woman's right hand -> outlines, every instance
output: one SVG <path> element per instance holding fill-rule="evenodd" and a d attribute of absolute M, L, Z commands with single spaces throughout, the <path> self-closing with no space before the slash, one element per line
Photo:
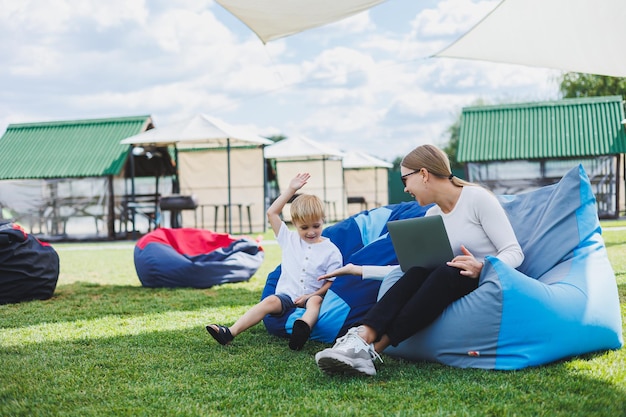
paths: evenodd
<path fill-rule="evenodd" d="M 331 272 L 318 277 L 318 281 L 320 280 L 324 280 L 344 275 L 351 275 L 362 276 L 362 266 L 349 263 Z"/>

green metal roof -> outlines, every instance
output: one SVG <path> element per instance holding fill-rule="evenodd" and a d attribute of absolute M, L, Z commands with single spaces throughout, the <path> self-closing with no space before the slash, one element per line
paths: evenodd
<path fill-rule="evenodd" d="M 121 145 L 120 140 L 142 132 L 152 123 L 151 116 L 140 116 L 115 118 L 18 124 L 9 125 L 5 133 L 0 139 L 0 179 L 29 179 L 83 177 L 96 177 L 121 174 L 129 151 L 128 145 Z"/>
<path fill-rule="evenodd" d="M 626 134 L 621 123 L 624 118 L 624 109 L 621 96 L 608 96 L 532 103 L 490 106 L 468 107 L 463 109 L 459 137 L 459 147 L 457 155 L 459 162 L 466 162 L 531 159 L 573 158 L 626 153 Z"/>

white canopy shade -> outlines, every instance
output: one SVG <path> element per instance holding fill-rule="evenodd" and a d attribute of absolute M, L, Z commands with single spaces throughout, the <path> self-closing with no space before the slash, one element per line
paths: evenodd
<path fill-rule="evenodd" d="M 361 151 L 352 151 L 346 153 L 343 159 L 344 177 L 344 181 L 348 205 L 347 210 L 349 215 L 355 214 L 362 210 L 389 204 L 388 203 L 388 170 L 394 166 L 391 163 L 381 160 Z"/>
<path fill-rule="evenodd" d="M 578 72 L 620 77 L 626 77 L 626 54 L 623 49 L 626 42 L 626 3 L 622 0 L 504 0 L 483 20 L 457 41 L 436 55 L 442 57 L 463 58 L 559 69 L 571 72 Z"/>
<path fill-rule="evenodd" d="M 271 145 L 272 141 L 254 134 L 241 127 L 231 125 L 219 119 L 202 114 L 164 127 L 158 127 L 122 140 L 121 144 L 164 146 L 171 144 L 198 144 L 204 148 L 215 147 L 231 147 L 257 145 Z"/>
<path fill-rule="evenodd" d="M 303 158 L 308 159 L 331 158 L 343 158 L 344 154 L 340 151 L 328 146 L 310 139 L 303 136 L 297 136 L 291 138 L 285 139 L 265 148 L 264 153 L 266 159 L 292 159 Z"/>
<path fill-rule="evenodd" d="M 265 43 L 269 41 L 333 22 L 358 13 L 385 1 L 385 0 L 255 0 L 215 0 L 221 5 L 245 24 Z"/>
<path fill-rule="evenodd" d="M 179 148 L 226 148 L 226 157 L 228 232 L 232 234 L 232 207 L 231 148 L 238 148 L 256 145 L 260 146 L 272 144 L 272 141 L 253 134 L 243 128 L 234 126 L 216 118 L 204 115 L 197 115 L 189 119 L 163 127 L 155 128 L 134 136 L 122 140 L 121 144 L 133 145 L 162 146 L 173 145 Z M 259 155 L 263 163 L 263 155 Z"/>
<path fill-rule="evenodd" d="M 393 164 L 380 159 L 374 157 L 364 152 L 358 151 L 354 151 L 346 153 L 343 159 L 343 164 L 344 168 L 352 169 L 365 168 L 392 168 Z"/>
<path fill-rule="evenodd" d="M 345 211 L 345 196 L 342 159 L 343 153 L 331 147 L 302 136 L 294 136 L 264 148 L 264 155 L 266 159 L 275 159 L 278 184 L 281 189 L 285 189 L 294 175 L 300 172 L 308 172 L 311 176 L 304 192 L 318 195 L 327 205 L 326 210 L 327 220 L 334 221 L 344 217 Z M 289 211 L 286 207 L 283 211 L 283 215 L 286 220 L 290 219 Z"/>

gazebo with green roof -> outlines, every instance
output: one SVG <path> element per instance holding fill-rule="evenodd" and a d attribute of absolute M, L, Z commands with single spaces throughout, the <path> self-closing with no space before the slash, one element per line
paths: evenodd
<path fill-rule="evenodd" d="M 624 171 L 624 154 L 626 150 L 626 135 L 624 123 L 624 103 L 621 96 L 609 96 L 530 103 L 467 107 L 462 111 L 457 160 L 466 163 L 466 177 L 471 181 L 483 184 L 497 194 L 515 194 L 557 182 L 567 170 L 576 164 L 582 163 L 591 180 L 598 203 L 599 216 L 606 218 L 616 218 L 624 208 L 624 183 L 620 176 Z"/>
<path fill-rule="evenodd" d="M 152 118 L 147 115 L 140 116 L 32 123 L 10 124 L 0 140 L 0 208 L 0 215 L 9 216 L 32 232 L 54 235 L 67 235 L 67 221 L 82 217 L 92 217 L 95 221 L 97 235 L 99 221 L 105 224 L 108 238 L 115 238 L 115 219 L 120 217 L 120 197 L 128 193 L 125 177 L 129 176 L 129 146 L 120 144 L 121 139 L 143 132 L 153 127 Z"/>

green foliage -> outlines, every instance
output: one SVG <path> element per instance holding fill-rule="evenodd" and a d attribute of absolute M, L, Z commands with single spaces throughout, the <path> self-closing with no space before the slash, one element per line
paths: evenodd
<path fill-rule="evenodd" d="M 460 114 L 455 122 L 447 129 L 446 134 L 449 139 L 446 146 L 441 149 L 449 156 L 451 168 L 453 172 L 460 172 L 464 171 L 464 164 L 457 162 L 457 152 L 459 144 L 459 136 L 461 120 Z M 393 161 L 393 171 L 400 171 L 400 166 L 404 156 L 398 156 Z"/>
<path fill-rule="evenodd" d="M 395 171 L 400 171 L 400 167 L 403 159 L 403 156 L 397 156 L 393 161 L 393 166 L 392 170 Z"/>
<path fill-rule="evenodd" d="M 570 72 L 563 75 L 560 85 L 560 92 L 564 98 L 573 98 L 586 97 L 621 95 L 622 97 L 626 95 L 626 78 L 621 78 L 599 75 L 580 73 L 574 73 Z"/>
<path fill-rule="evenodd" d="M 458 150 L 460 142 L 460 134 L 462 118 L 462 113 L 459 114 L 453 124 L 449 126 L 446 132 L 448 139 L 446 146 L 442 148 L 449 157 L 452 172 L 458 176 L 464 178 L 465 164 L 458 161 Z M 475 100 L 472 106 L 482 106 L 487 105 L 487 101 L 480 99 Z"/>
<path fill-rule="evenodd" d="M 461 119 L 460 115 L 456 120 L 447 130 L 449 136 L 449 140 L 447 144 L 443 149 L 446 154 L 448 155 L 452 171 L 453 172 L 464 172 L 464 164 L 458 162 L 457 155 L 459 144 L 460 133 Z"/>
<path fill-rule="evenodd" d="M 203 326 L 211 322 L 231 323 L 259 299 L 266 277 L 280 261 L 280 250 L 269 233 L 265 235 L 265 262 L 249 282 L 223 285 L 207 289 L 148 289 L 140 286 L 132 263 L 133 243 L 82 244 L 56 244 L 62 267 L 59 284 L 52 300 L 0 305 L 0 416 L 272 416 L 276 415 L 331 416 L 622 416 L 626 414 L 626 349 L 587 355 L 541 367 L 510 372 L 458 369 L 432 363 L 412 363 L 385 356 L 374 378 L 325 377 L 316 367 L 313 355 L 327 345 L 310 341 L 301 352 L 290 351 L 285 340 L 269 335 L 261 324 L 238 336 L 230 347 L 221 347 L 208 336 Z M 604 234 L 612 263 L 618 278 L 622 308 L 626 312 L 626 231 L 606 229 Z"/>

